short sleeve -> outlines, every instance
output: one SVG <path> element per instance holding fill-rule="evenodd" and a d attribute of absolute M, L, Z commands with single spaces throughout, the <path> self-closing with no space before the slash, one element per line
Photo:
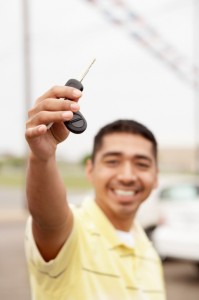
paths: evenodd
<path fill-rule="evenodd" d="M 56 258 L 47 262 L 44 260 L 39 251 L 35 242 L 32 231 L 32 219 L 30 216 L 27 221 L 26 227 L 25 238 L 25 247 L 26 257 L 30 274 L 31 282 L 34 286 L 34 290 L 38 286 L 52 294 L 57 293 L 62 290 L 66 289 L 66 283 L 71 284 L 71 280 L 70 275 L 74 266 L 74 261 L 77 262 L 78 249 L 77 245 L 78 235 L 77 225 L 74 217 L 74 221 L 73 228 L 68 240 L 65 243 L 56 257 Z"/>

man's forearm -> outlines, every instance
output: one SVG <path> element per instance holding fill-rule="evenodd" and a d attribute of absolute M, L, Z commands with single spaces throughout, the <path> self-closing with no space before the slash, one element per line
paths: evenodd
<path fill-rule="evenodd" d="M 66 200 L 66 190 L 62 179 L 57 168 L 55 158 L 52 158 L 48 161 L 42 161 L 30 156 L 27 173 L 27 198 L 28 202 L 29 210 L 35 222 L 40 226 L 55 229 L 60 226 L 62 226 L 62 223 L 66 221 L 68 206 Z"/>

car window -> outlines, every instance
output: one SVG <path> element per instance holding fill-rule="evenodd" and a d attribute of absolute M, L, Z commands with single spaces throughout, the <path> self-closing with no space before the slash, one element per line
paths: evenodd
<path fill-rule="evenodd" d="M 163 189 L 160 193 L 160 199 L 165 200 L 172 200 L 176 201 L 189 200 L 194 200 L 198 198 L 199 196 L 199 188 L 198 186 L 190 185 L 178 185 L 176 186 L 171 186 Z"/>

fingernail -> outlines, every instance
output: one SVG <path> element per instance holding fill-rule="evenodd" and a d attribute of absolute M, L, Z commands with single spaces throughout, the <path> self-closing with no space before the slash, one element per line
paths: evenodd
<path fill-rule="evenodd" d="M 70 107 L 72 108 L 70 109 L 76 109 L 74 110 L 79 109 L 79 105 L 76 103 L 71 103 Z"/>
<path fill-rule="evenodd" d="M 70 111 L 66 111 L 62 113 L 62 117 L 65 119 L 69 119 L 67 118 L 71 117 L 71 112 Z"/>
<path fill-rule="evenodd" d="M 80 97 L 82 93 L 81 92 L 81 91 L 77 89 L 73 89 L 72 93 L 73 93 L 74 96 L 79 97 Z"/>

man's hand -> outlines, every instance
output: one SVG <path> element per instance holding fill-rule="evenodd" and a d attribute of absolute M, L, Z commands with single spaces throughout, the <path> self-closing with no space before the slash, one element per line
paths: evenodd
<path fill-rule="evenodd" d="M 47 160 L 54 155 L 56 150 L 57 144 L 63 141 L 68 137 L 69 133 L 63 122 L 71 120 L 73 116 L 73 112 L 77 112 L 79 110 L 79 106 L 77 102 L 81 96 L 81 91 L 72 87 L 64 86 L 55 86 L 48 91 L 37 100 L 33 108 L 29 111 L 28 115 L 28 119 L 26 125 L 26 129 L 25 136 L 31 150 L 31 154 L 39 159 L 43 160 Z M 54 123 L 48 131 L 47 125 L 51 123 Z M 63 100 L 65 99 L 72 99 L 70 100 Z"/>

